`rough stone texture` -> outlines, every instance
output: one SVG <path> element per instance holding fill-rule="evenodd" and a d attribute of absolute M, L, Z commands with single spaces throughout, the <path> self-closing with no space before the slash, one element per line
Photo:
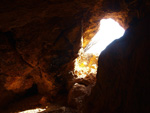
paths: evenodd
<path fill-rule="evenodd" d="M 83 99 L 85 95 L 89 95 L 89 91 L 88 93 L 86 86 L 81 84 L 76 83 L 75 85 L 74 83 L 74 85 L 71 89 L 69 93 L 68 104 L 71 106 L 76 108 L 81 106 Z"/>
<path fill-rule="evenodd" d="M 13 93 L 21 93 L 32 87 L 33 84 L 36 84 L 38 88 L 38 93 L 46 95 L 55 95 L 66 87 L 67 81 L 72 78 L 72 75 L 68 72 L 72 70 L 74 65 L 72 61 L 76 58 L 78 51 L 80 47 L 81 33 L 81 20 L 80 20 L 83 8 L 89 7 L 93 4 L 88 3 L 88 2 L 84 5 L 84 0 L 80 2 L 76 1 L 75 2 L 67 0 L 62 1 L 58 0 L 57 1 L 49 0 L 44 1 L 40 0 L 36 1 L 34 0 L 8 1 L 2 0 L 0 4 L 0 66 L 0 70 L 1 78 L 6 78 L 1 80 L 2 84 L 1 87 L 7 91 L 11 91 Z M 0 105 L 5 103 L 2 102 L 4 101 L 0 101 Z M 5 95 L 6 99 L 9 96 Z M 1 93 L 4 93 L 3 89 Z"/>
<path fill-rule="evenodd" d="M 92 91 L 92 93 L 89 98 L 86 106 L 85 107 L 85 113 L 149 113 L 150 111 L 150 103 L 149 105 L 150 97 L 149 98 L 150 92 L 149 93 L 150 84 L 150 65 L 149 67 L 150 61 L 150 50 L 149 52 L 150 44 L 150 18 L 146 18 L 141 22 L 137 25 L 134 25 L 130 27 L 126 31 L 125 35 L 120 39 L 116 40 L 107 47 L 101 54 L 99 58 L 97 78 L 97 82 L 95 86 Z"/>
<path fill-rule="evenodd" d="M 98 30 L 99 26 L 99 23 L 100 19 L 105 18 L 112 18 L 119 22 L 121 26 L 122 26 L 126 29 L 128 28 L 128 24 L 134 19 L 140 19 L 144 17 L 146 13 L 147 14 L 148 14 L 147 11 L 149 9 L 149 5 L 150 5 L 148 0 L 99 0 L 93 8 L 92 7 L 90 11 L 88 11 L 86 15 L 88 15 L 89 18 L 87 18 L 87 16 L 84 16 L 83 23 L 84 28 L 83 31 L 83 39 L 84 37 L 83 43 L 83 47 L 87 47 L 86 46 Z"/>
<path fill-rule="evenodd" d="M 69 86 L 73 86 L 70 88 L 69 87 L 70 90 L 68 94 L 68 104 L 69 106 L 78 110 L 78 112 L 82 110 L 85 98 L 86 98 L 91 94 L 91 90 L 95 84 L 96 80 L 96 79 L 95 75 L 90 74 L 89 76 L 88 76 L 83 79 L 84 78 L 75 79 L 74 81 L 70 81 Z"/>
<path fill-rule="evenodd" d="M 73 61 L 77 56 L 78 51 L 81 45 L 81 36 L 84 35 L 84 48 L 88 43 L 92 37 L 97 31 L 99 22 L 103 17 L 112 17 L 118 21 L 121 25 L 127 28 L 129 23 L 134 19 L 132 18 L 140 19 L 144 17 L 147 12 L 150 5 L 149 0 L 91 0 L 43 0 L 1 0 L 0 5 L 0 94 L 1 92 L 0 100 L 0 109 L 4 106 L 6 107 L 13 100 L 15 101 L 17 95 L 22 95 L 26 94 L 30 90 L 39 90 L 35 93 L 50 97 L 63 95 L 63 93 L 68 93 L 70 89 L 67 89 L 68 85 L 68 81 L 72 80 L 72 74 L 68 72 L 73 70 L 74 63 Z"/>

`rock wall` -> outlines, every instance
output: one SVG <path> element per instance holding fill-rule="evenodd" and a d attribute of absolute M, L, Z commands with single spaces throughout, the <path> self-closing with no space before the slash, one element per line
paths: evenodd
<path fill-rule="evenodd" d="M 97 31 L 99 22 L 103 17 L 112 17 L 118 21 L 121 25 L 127 28 L 129 22 L 134 18 L 142 18 L 144 14 L 143 8 L 146 0 L 134 0 L 130 1 L 126 0 L 80 0 L 37 0 L 1 0 L 0 5 L 0 94 L 1 92 L 0 101 L 0 108 L 5 107 L 13 100 L 15 101 L 15 97 L 21 93 L 21 95 L 27 92 L 27 90 L 38 90 L 37 93 L 48 96 L 49 98 L 52 96 L 56 96 L 58 97 L 62 95 L 62 92 L 67 93 L 69 92 L 67 88 L 68 81 L 72 80 L 73 76 L 69 71 L 74 69 L 74 64 L 73 60 L 77 57 L 78 50 L 80 49 L 81 43 L 81 36 L 84 35 L 84 47 L 85 47 Z M 148 1 L 147 8 L 150 6 Z"/>
<path fill-rule="evenodd" d="M 126 31 L 124 36 L 120 39 L 116 40 L 109 45 L 101 54 L 99 58 L 98 66 L 97 81 L 95 86 L 92 91 L 91 95 L 90 95 L 86 105 L 85 104 L 85 109 L 84 113 L 149 113 L 150 111 L 150 103 L 149 105 L 150 97 L 149 98 L 150 92 L 149 93 L 150 84 L 150 65 L 149 67 L 150 61 L 150 50 L 149 52 L 150 44 L 150 18 L 148 17 L 142 21 L 129 27 Z"/>
<path fill-rule="evenodd" d="M 2 0 L 0 4 L 0 80 L 1 94 L 0 102 L 0 106 L 4 105 L 3 100 L 7 103 L 13 100 L 13 96 L 19 93 L 26 92 L 26 90 L 31 88 L 35 84 L 37 85 L 38 93 L 41 94 L 51 96 L 56 96 L 62 90 L 66 89 L 67 80 L 71 80 L 73 76 L 68 72 L 73 70 L 73 61 L 76 57 L 81 44 L 81 21 L 82 9 L 86 7 L 90 7 L 92 5 L 88 2 L 87 5 L 81 5 L 84 0 L 79 3 L 67 0 L 62 1 L 56 0 L 58 1 L 48 0 L 44 1 L 40 0 L 34 0 L 8 1 Z"/>

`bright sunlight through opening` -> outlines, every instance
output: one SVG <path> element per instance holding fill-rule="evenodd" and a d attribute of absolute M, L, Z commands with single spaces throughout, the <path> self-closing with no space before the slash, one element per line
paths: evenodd
<path fill-rule="evenodd" d="M 123 36 L 125 31 L 116 21 L 110 18 L 108 19 L 102 19 L 100 22 L 100 26 L 99 30 L 95 36 L 94 36 L 90 42 L 85 48 L 86 49 L 81 48 L 79 52 L 79 56 L 80 57 L 76 58 L 75 62 L 74 75 L 77 75 L 78 78 L 83 78 L 91 74 L 96 75 L 97 71 L 98 63 L 97 65 L 98 59 L 98 57 L 103 50 L 113 41 Z"/>
<path fill-rule="evenodd" d="M 27 110 L 20 112 L 17 113 L 38 113 L 46 110 L 47 109 L 37 108 L 35 109 Z"/>
<path fill-rule="evenodd" d="M 92 38 L 91 42 L 87 45 L 85 49 L 85 53 L 89 53 L 99 55 L 110 43 L 116 39 L 117 39 L 123 36 L 123 35 L 125 31 L 116 21 L 110 18 L 111 19 L 102 19 L 100 22 L 100 28 L 96 35 Z"/>

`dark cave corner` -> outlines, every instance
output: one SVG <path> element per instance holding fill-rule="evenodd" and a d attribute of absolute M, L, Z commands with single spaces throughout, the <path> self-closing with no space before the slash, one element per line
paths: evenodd
<path fill-rule="evenodd" d="M 47 1 L 38 0 L 6 1 L 5 0 L 0 3 L 0 94 L 0 113 L 18 113 L 27 110 L 38 110 L 35 112 L 44 113 L 150 113 L 150 99 L 149 95 L 150 83 L 150 54 L 149 50 L 150 46 L 150 0 L 102 0 L 87 1 L 83 0 L 78 1 L 60 0 L 45 0 Z M 84 78 L 78 78 L 77 74 L 74 72 L 75 66 L 75 60 L 80 56 L 79 51 L 81 47 L 85 48 L 90 42 L 99 29 L 99 20 L 107 18 L 111 18 L 118 22 L 126 31 L 124 35 L 121 38 L 114 41 L 98 56 L 98 66 L 96 75 L 90 73 Z M 95 60 L 91 61 L 94 57 L 92 55 L 89 62 L 94 62 Z M 34 111 L 28 111 L 31 113 Z M 83 38 L 81 42 L 81 37 Z M 85 65 L 81 63 L 82 66 Z"/>

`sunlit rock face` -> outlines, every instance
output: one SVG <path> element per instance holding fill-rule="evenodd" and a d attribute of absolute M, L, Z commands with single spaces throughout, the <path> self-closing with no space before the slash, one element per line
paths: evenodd
<path fill-rule="evenodd" d="M 7 104 L 15 101 L 17 94 L 25 95 L 28 89 L 32 89 L 33 85 L 36 85 L 37 94 L 45 95 L 49 97 L 49 101 L 54 97 L 60 97 L 56 95 L 62 95 L 62 92 L 66 94 L 67 85 L 69 80 L 73 78 L 73 74 L 69 72 L 74 69 L 74 64 L 73 60 L 76 58 L 81 45 L 82 27 L 82 21 L 84 16 L 97 2 L 97 0 L 90 1 L 90 0 L 71 1 L 69 0 L 48 0 L 44 1 L 40 0 L 33 0 L 11 1 L 7 1 L 3 0 L 0 4 L 0 67 L 0 88 L 1 95 L 0 100 L 0 105 L 2 109 L 2 105 L 6 107 Z M 5 102 L 2 101 L 5 100 Z"/>
<path fill-rule="evenodd" d="M 85 48 L 97 31 L 99 22 L 103 18 L 109 18 L 111 17 L 120 23 L 124 28 L 128 28 L 128 24 L 134 17 L 140 19 L 141 19 L 145 13 L 141 9 L 145 9 L 145 5 L 139 0 L 134 1 L 122 0 L 65 0 L 20 0 L 22 1 L 14 0 L 13 1 L 7 0 L 2 0 L 0 4 L 0 91 L 1 95 L 0 98 L 0 109 L 4 107 L 7 109 L 10 104 L 16 105 L 13 103 L 20 100 L 19 99 L 25 98 L 26 94 L 30 96 L 32 95 L 31 92 L 37 95 L 39 94 L 48 98 L 44 101 L 46 102 L 56 98 L 53 97 L 59 97 L 65 94 L 67 95 L 70 89 L 67 89 L 69 81 L 73 79 L 73 74 L 69 72 L 74 69 L 74 61 L 78 56 L 78 52 L 81 46 L 81 38 L 83 34 L 83 47 Z M 86 80 L 84 84 L 82 80 L 81 84 L 88 85 Z M 149 8 L 149 3 L 146 3 L 146 8 Z M 29 102 L 26 102 L 30 108 Z M 36 105 L 39 105 L 38 101 Z M 17 108 L 17 106 L 11 108 Z M 33 101 L 32 99 L 30 103 Z"/>
<path fill-rule="evenodd" d="M 110 18 L 106 19 L 102 19 L 100 22 L 100 26 L 98 31 L 95 35 L 91 40 L 87 46 L 83 49 L 83 37 L 81 40 L 82 44 L 78 54 L 79 54 L 79 58 L 78 56 L 75 61 L 74 71 L 74 75 L 78 77 L 79 78 L 83 78 L 92 74 L 96 76 L 97 72 L 98 63 L 98 57 L 100 54 L 112 41 L 117 39 L 123 36 L 125 30 L 114 20 Z"/>
<path fill-rule="evenodd" d="M 85 106 L 85 113 L 143 113 L 148 113 L 149 111 L 149 104 L 146 102 L 150 101 L 149 85 L 150 75 L 149 77 L 150 69 L 149 65 L 150 61 L 150 56 L 149 52 L 150 44 L 150 24 L 149 20 L 150 18 L 147 18 L 141 22 L 137 25 L 134 25 L 130 27 L 126 30 L 125 34 L 122 38 L 115 41 L 106 48 L 101 54 L 99 58 L 97 78 L 97 82 L 95 86 L 92 91 L 92 93 L 87 100 L 88 100 L 86 105 Z"/>

